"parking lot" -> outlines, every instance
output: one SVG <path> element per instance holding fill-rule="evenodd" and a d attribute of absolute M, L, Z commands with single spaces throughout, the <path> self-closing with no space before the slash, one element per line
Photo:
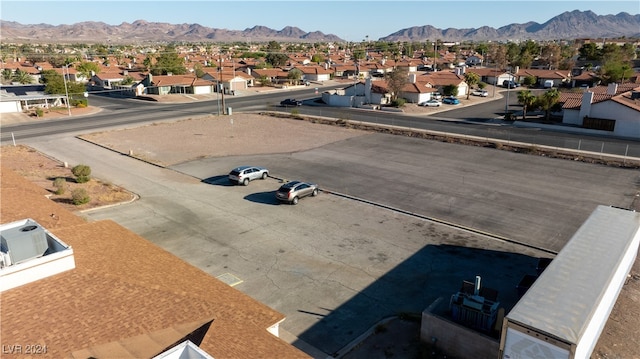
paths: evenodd
<path fill-rule="evenodd" d="M 169 170 L 73 138 L 48 138 L 33 144 L 34 148 L 71 163 L 90 163 L 95 175 L 138 193 L 141 199 L 133 203 L 86 213 L 89 219 L 112 219 L 212 275 L 287 315 L 287 320 L 280 326 L 298 338 L 296 345 L 308 344 L 327 354 L 336 353 L 383 318 L 403 312 L 418 313 L 439 298 L 447 299 L 463 282 L 481 274 L 484 285 L 499 290 L 499 299 L 508 310 L 517 298 L 514 288 L 523 275 L 535 273 L 537 259 L 550 253 L 497 239 L 501 236 L 548 250 L 559 250 L 597 204 L 629 205 L 636 192 L 637 172 L 626 170 L 389 135 L 366 133 L 305 149 L 288 152 L 216 156 L 187 156 L 185 161 L 174 161 Z M 180 152 L 186 141 L 173 141 L 167 132 L 155 140 L 147 128 L 145 138 L 132 131 L 115 133 L 102 144 L 133 139 L 151 155 Z M 325 192 L 316 197 L 302 199 L 297 206 L 278 204 L 274 194 L 283 179 L 316 181 Z M 231 168 L 241 164 L 256 164 L 268 167 L 275 178 L 254 181 L 247 186 L 230 186 L 224 177 Z M 414 216 L 330 193 L 345 194 L 421 215 Z M 201 149 L 215 132 L 191 131 L 193 140 L 202 139 Z M 461 226 L 453 226 L 429 221 L 430 217 Z"/>

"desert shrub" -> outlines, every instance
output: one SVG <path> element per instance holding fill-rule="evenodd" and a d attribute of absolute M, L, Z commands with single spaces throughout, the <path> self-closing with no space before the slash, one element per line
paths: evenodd
<path fill-rule="evenodd" d="M 76 182 L 80 183 L 84 183 L 89 181 L 91 172 L 91 170 L 89 166 L 80 164 L 73 167 L 72 170 L 73 175 L 76 177 Z"/>
<path fill-rule="evenodd" d="M 391 105 L 399 108 L 405 105 L 406 101 L 404 98 L 397 98 L 396 100 L 392 101 Z"/>
<path fill-rule="evenodd" d="M 37 108 L 35 111 L 37 117 L 43 117 L 44 115 L 44 110 L 41 108 Z"/>
<path fill-rule="evenodd" d="M 83 188 L 77 188 L 72 191 L 72 203 L 75 205 L 80 205 L 88 203 L 90 199 L 88 192 Z"/>
<path fill-rule="evenodd" d="M 65 188 L 66 180 L 63 178 L 57 178 L 53 181 L 53 185 L 56 189 L 55 194 L 57 195 L 61 195 L 65 193 Z"/>

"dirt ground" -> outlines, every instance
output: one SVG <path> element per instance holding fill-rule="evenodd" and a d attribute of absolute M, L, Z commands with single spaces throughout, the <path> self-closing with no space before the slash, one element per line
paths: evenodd
<path fill-rule="evenodd" d="M 87 183 L 77 183 L 75 177 L 72 173 L 72 165 L 64 163 L 49 157 L 29 147 L 21 145 L 0 147 L 0 161 L 3 167 L 8 167 L 32 182 L 49 191 L 51 199 L 71 211 L 78 211 L 135 200 L 135 195 L 122 188 L 92 177 Z M 87 204 L 73 205 L 72 196 L 73 191 L 80 188 L 86 190 L 90 200 Z M 56 194 L 57 188 L 52 184 L 56 178 L 64 178 L 64 193 Z"/>
<path fill-rule="evenodd" d="M 253 114 L 239 114 L 232 116 L 216 116 L 152 125 L 126 130 L 102 132 L 83 135 L 84 139 L 98 143 L 103 146 L 160 165 L 169 165 L 205 156 L 221 156 L 298 151 L 365 134 L 363 131 Z M 73 211 L 88 209 L 135 199 L 135 195 L 123 189 L 95 178 L 84 184 L 76 184 L 71 171 L 72 163 L 66 168 L 62 162 L 24 146 L 1 146 L 0 156 L 2 165 L 12 169 L 51 192 L 51 199 Z M 591 359 L 628 359 L 640 358 L 640 259 L 635 264 L 596 346 Z M 349 358 L 444 358 L 446 353 L 434 352 L 419 341 L 419 322 L 396 319 L 382 325 L 344 357 Z M 86 188 L 91 198 L 91 202 L 81 206 L 74 206 L 70 200 L 70 192 L 78 187 Z M 64 195 L 54 195 L 53 179 L 63 177 L 67 188 Z M 305 134 L 283 142 L 281 136 L 288 133 Z M 63 113 L 33 120 L 43 120 L 68 115 Z M 251 142 L 256 146 L 246 146 Z"/>

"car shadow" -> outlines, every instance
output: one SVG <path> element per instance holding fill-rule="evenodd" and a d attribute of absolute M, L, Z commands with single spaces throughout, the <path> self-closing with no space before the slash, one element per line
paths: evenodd
<path fill-rule="evenodd" d="M 280 201 L 277 200 L 275 196 L 276 191 L 270 191 L 266 192 L 259 192 L 250 194 L 245 196 L 244 199 L 252 202 L 271 205 L 280 205 Z"/>
<path fill-rule="evenodd" d="M 228 176 L 226 175 L 217 175 L 219 176 L 214 176 L 206 178 L 201 180 L 201 182 L 212 185 L 223 186 L 235 186 L 235 184 L 229 181 Z"/>

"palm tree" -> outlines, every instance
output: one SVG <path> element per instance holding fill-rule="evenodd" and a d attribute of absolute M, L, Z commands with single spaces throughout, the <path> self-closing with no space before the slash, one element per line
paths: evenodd
<path fill-rule="evenodd" d="M 545 111 L 545 119 L 548 121 L 550 117 L 550 113 L 552 109 L 557 102 L 560 96 L 560 92 L 554 88 L 537 97 L 537 101 L 536 102 L 538 107 Z"/>
<path fill-rule="evenodd" d="M 528 109 L 532 108 L 535 104 L 537 100 L 536 96 L 534 96 L 530 90 L 523 90 L 518 92 L 518 97 L 517 95 L 518 103 L 522 105 L 523 105 L 523 120 L 526 120 L 526 114 Z"/>
<path fill-rule="evenodd" d="M 467 100 L 468 98 L 469 100 L 471 87 L 472 87 L 480 82 L 480 77 L 475 73 L 471 72 L 467 72 L 464 76 L 465 77 L 465 81 L 467 84 Z"/>
<path fill-rule="evenodd" d="M 2 72 L 2 80 L 5 81 L 11 81 L 12 77 L 13 79 L 13 74 L 12 70 L 8 69 L 4 69 Z"/>
<path fill-rule="evenodd" d="M 22 84 L 30 84 L 34 82 L 34 78 L 26 72 L 19 69 L 17 70 L 16 70 L 13 76 L 13 81 Z"/>

